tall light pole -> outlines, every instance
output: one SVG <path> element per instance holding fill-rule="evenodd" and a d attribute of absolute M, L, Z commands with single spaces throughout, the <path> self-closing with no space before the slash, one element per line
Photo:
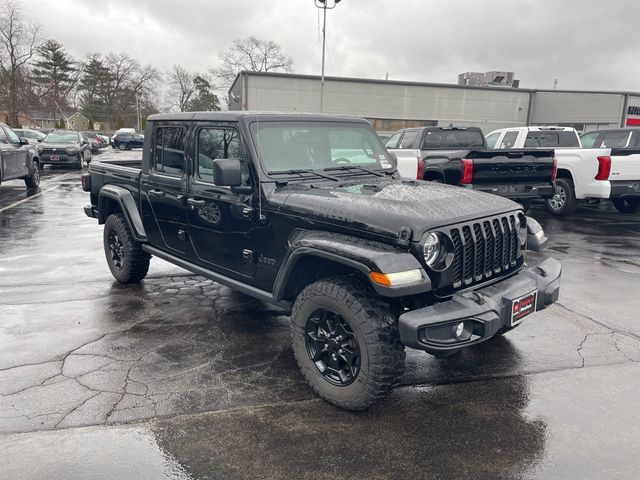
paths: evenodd
<path fill-rule="evenodd" d="M 326 39 L 326 26 L 327 10 L 335 8 L 336 6 L 342 0 L 314 0 L 316 7 L 323 10 L 323 17 L 322 40 L 322 60 L 321 75 L 320 98 L 320 112 L 323 112 L 324 84 L 325 59 Z"/>
<path fill-rule="evenodd" d="M 137 123 L 138 133 L 142 132 L 141 131 L 141 116 L 139 100 L 139 93 L 137 92 L 135 93 L 136 107 Z"/>

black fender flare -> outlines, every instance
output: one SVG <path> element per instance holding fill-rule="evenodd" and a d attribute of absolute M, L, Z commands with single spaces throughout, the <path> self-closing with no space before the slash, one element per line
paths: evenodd
<path fill-rule="evenodd" d="M 103 207 L 106 199 L 111 199 L 116 201 L 120 206 L 120 208 L 126 219 L 130 229 L 135 239 L 141 242 L 146 242 L 147 238 L 146 234 L 137 204 L 131 192 L 125 188 L 114 185 L 105 185 L 100 189 L 98 201 L 98 218 L 99 224 L 105 224 L 107 216 Z"/>
<path fill-rule="evenodd" d="M 274 300 L 283 300 L 287 296 L 288 284 L 296 267 L 301 259 L 311 256 L 344 265 L 360 272 L 365 276 L 379 295 L 386 297 L 399 297 L 424 293 L 431 290 L 431 281 L 416 257 L 410 252 L 391 245 L 343 234 L 312 230 L 294 232 L 289 239 L 289 248 L 274 282 L 273 292 Z M 387 287 L 374 283 L 369 276 L 369 272 L 395 273 L 418 269 L 422 272 L 423 282 L 405 287 Z"/>

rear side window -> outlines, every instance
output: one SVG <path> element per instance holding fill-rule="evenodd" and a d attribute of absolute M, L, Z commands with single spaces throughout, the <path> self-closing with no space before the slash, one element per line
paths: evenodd
<path fill-rule="evenodd" d="M 9 143 L 6 135 L 4 129 L 0 127 L 0 143 Z"/>
<path fill-rule="evenodd" d="M 415 131 L 406 131 L 404 135 L 401 140 L 399 148 L 403 149 L 414 148 L 415 143 L 418 135 L 418 131 L 413 130 Z"/>
<path fill-rule="evenodd" d="M 395 134 L 389 139 L 387 141 L 384 147 L 393 149 L 397 148 L 398 144 L 398 142 L 402 133 L 403 132 L 399 132 Z"/>
<path fill-rule="evenodd" d="M 499 148 L 502 149 L 512 149 L 514 146 L 519 132 L 515 131 L 511 131 L 513 132 L 507 132 L 504 136 L 501 143 Z"/>
<path fill-rule="evenodd" d="M 154 155 L 154 171 L 175 176 L 182 176 L 184 169 L 184 156 L 186 132 L 183 127 L 160 127 L 155 130 Z"/>
<path fill-rule="evenodd" d="M 622 148 L 628 145 L 631 132 L 621 131 L 623 132 L 610 132 L 605 134 L 602 144 L 602 148 Z"/>
<path fill-rule="evenodd" d="M 580 145 L 576 133 L 572 131 L 532 131 L 527 134 L 524 146 L 532 148 L 545 147 L 579 147 Z"/>
<path fill-rule="evenodd" d="M 487 136 L 486 139 L 487 147 L 493 149 L 491 148 L 495 148 L 496 143 L 501 133 L 500 132 L 496 132 Z"/>
<path fill-rule="evenodd" d="M 597 139 L 600 134 L 600 132 L 591 132 L 585 134 L 580 137 L 583 149 L 584 148 L 594 148 L 594 145 Z"/>

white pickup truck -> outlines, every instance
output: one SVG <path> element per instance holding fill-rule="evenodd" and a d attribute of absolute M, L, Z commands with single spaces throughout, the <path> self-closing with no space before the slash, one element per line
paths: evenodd
<path fill-rule="evenodd" d="M 558 167 L 555 195 L 546 201 L 548 210 L 557 215 L 570 215 L 576 211 L 578 200 L 589 199 L 611 199 L 616 209 L 622 213 L 634 213 L 640 211 L 640 146 L 630 146 L 627 141 L 623 148 L 610 148 L 603 134 L 596 136 L 592 132 L 588 132 L 589 145 L 598 148 L 584 148 L 575 129 L 567 127 L 516 127 L 492 131 L 486 138 L 490 148 L 498 149 L 537 148 L 554 148 Z"/>

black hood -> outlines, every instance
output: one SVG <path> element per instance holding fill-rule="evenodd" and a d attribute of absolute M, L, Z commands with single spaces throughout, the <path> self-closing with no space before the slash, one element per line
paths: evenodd
<path fill-rule="evenodd" d="M 381 235 L 396 238 L 402 226 L 410 228 L 413 234 L 412 239 L 418 241 L 423 232 L 436 228 L 515 210 L 521 208 L 518 204 L 502 197 L 455 186 L 429 182 L 370 178 L 358 183 L 351 182 L 337 185 L 326 183 L 316 184 L 298 183 L 276 188 L 269 196 L 269 203 L 275 208 L 283 212 L 300 216 L 308 219 L 336 223 L 349 228 L 362 230 Z"/>

